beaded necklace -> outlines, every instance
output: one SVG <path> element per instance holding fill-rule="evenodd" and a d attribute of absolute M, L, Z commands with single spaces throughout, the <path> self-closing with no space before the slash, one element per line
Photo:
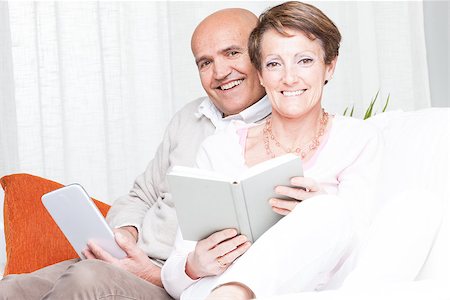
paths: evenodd
<path fill-rule="evenodd" d="M 263 131 L 263 140 L 265 149 L 267 154 L 272 158 L 276 157 L 270 146 L 271 140 L 278 147 L 286 153 L 292 153 L 299 156 L 303 159 L 310 152 L 318 148 L 320 144 L 320 137 L 322 137 L 325 131 L 328 122 L 329 116 L 327 112 L 322 109 L 322 115 L 321 113 L 320 123 L 318 131 L 312 140 L 306 144 L 302 147 L 293 145 L 289 148 L 282 145 L 274 135 L 272 130 L 272 126 L 271 117 L 267 118 L 265 124 Z"/>

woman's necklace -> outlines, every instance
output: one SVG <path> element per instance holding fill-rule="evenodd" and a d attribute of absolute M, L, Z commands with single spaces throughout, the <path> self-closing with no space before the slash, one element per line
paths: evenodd
<path fill-rule="evenodd" d="M 324 133 L 328 122 L 329 116 L 322 108 L 322 112 L 318 131 L 312 140 L 306 144 L 302 148 L 300 144 L 297 148 L 294 144 L 289 148 L 283 146 L 277 139 L 273 133 L 272 126 L 271 117 L 267 118 L 265 124 L 263 131 L 263 136 L 264 146 L 267 154 L 272 158 L 276 157 L 270 146 L 271 140 L 278 147 L 286 153 L 292 153 L 299 156 L 303 159 L 310 152 L 318 148 L 320 144 L 320 138 Z"/>

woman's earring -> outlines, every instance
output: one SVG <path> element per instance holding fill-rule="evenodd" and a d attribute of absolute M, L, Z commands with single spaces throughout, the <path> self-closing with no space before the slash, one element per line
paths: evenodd
<path fill-rule="evenodd" d="M 262 81 L 261 80 L 260 85 L 264 87 L 264 85 Z"/>
<path fill-rule="evenodd" d="M 328 80 L 325 80 L 324 84 L 325 86 L 328 82 Z"/>

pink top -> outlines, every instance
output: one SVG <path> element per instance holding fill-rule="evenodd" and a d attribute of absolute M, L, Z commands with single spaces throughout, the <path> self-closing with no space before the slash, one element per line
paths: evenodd
<path fill-rule="evenodd" d="M 348 208 L 358 229 L 357 236 L 364 236 L 367 232 L 373 213 L 373 198 L 382 152 L 382 141 L 378 130 L 368 122 L 357 119 L 337 115 L 333 119 L 331 128 L 313 157 L 304 163 L 304 176 L 315 179 L 327 193 L 337 195 Z M 229 127 L 207 138 L 201 145 L 197 158 L 197 166 L 202 169 L 208 169 L 232 176 L 236 176 L 248 168 L 245 163 L 244 151 L 249 126 L 255 126 L 237 122 L 232 122 Z M 194 250 L 196 242 L 187 241 L 183 240 L 178 229 L 174 250 L 162 269 L 162 279 L 165 288 L 174 298 L 178 298 L 182 292 L 195 282 L 185 274 L 185 266 L 188 253 Z"/>
<path fill-rule="evenodd" d="M 319 146 L 316 150 L 314 154 L 310 159 L 305 162 L 303 162 L 303 166 L 305 170 L 309 169 L 314 163 L 319 155 L 319 154 L 327 142 L 328 141 L 329 131 L 323 136 L 322 141 Z M 242 149 L 246 149 L 246 144 L 249 126 L 245 126 L 237 129 L 236 132 L 239 138 L 239 144 L 241 145 Z"/>

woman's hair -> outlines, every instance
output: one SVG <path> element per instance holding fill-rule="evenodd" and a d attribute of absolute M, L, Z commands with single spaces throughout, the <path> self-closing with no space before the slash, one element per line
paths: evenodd
<path fill-rule="evenodd" d="M 306 36 L 312 40 L 317 38 L 320 42 L 325 54 L 324 57 L 325 64 L 330 64 L 335 57 L 338 56 L 340 43 L 341 39 L 341 35 L 338 29 L 332 21 L 319 9 L 311 5 L 296 1 L 289 1 L 266 10 L 259 18 L 259 23 L 252 32 L 249 38 L 249 54 L 251 61 L 258 70 L 261 71 L 261 42 L 265 32 L 272 29 L 285 36 L 292 36 L 286 31 L 290 29 L 303 32 Z"/>

